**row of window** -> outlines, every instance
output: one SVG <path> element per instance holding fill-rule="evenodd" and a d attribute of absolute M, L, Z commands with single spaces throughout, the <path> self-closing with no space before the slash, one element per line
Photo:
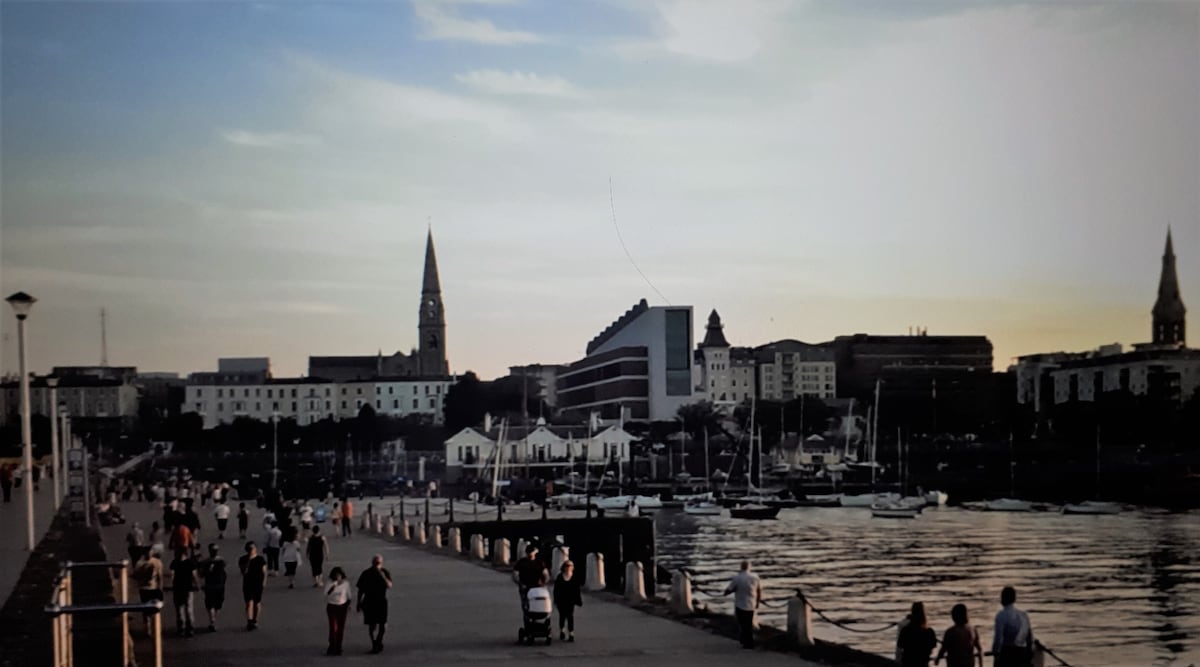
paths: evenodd
<path fill-rule="evenodd" d="M 216 392 L 216 398 L 235 398 L 237 394 L 237 388 L 226 388 L 217 387 Z M 425 384 L 424 389 L 424 395 L 443 394 L 443 385 L 433 385 Z M 204 392 L 203 387 L 196 387 L 196 398 L 203 398 Z M 250 388 L 242 388 L 242 398 L 250 398 Z M 269 387 L 266 391 L 266 398 L 274 398 L 274 390 Z M 297 398 L 297 388 L 290 388 L 290 397 Z M 278 390 L 278 398 L 284 398 L 286 390 L 282 388 Z M 254 397 L 261 397 L 261 388 L 254 388 Z M 412 394 L 416 396 L 419 392 L 417 385 L 412 384 Z M 328 397 L 332 394 L 329 387 L 325 387 L 323 396 Z M 382 387 L 376 385 L 376 395 L 382 395 Z M 356 387 L 355 395 L 362 395 L 362 387 Z M 341 387 L 341 395 L 346 396 L 348 387 Z M 394 386 L 388 386 L 388 395 L 394 394 Z M 309 396 L 316 396 L 315 389 L 310 391 Z"/>
<path fill-rule="evenodd" d="M 229 407 L 236 412 L 246 410 L 245 403 L 241 402 L 232 402 Z M 320 409 L 320 401 L 307 401 L 307 409 L 311 411 Z M 428 409 L 437 409 L 437 399 L 432 397 L 428 399 Z M 420 399 L 413 398 L 411 404 L 411 410 L 420 410 Z M 400 410 L 400 399 L 393 399 L 391 408 L 395 410 Z M 195 402 L 195 408 L 197 412 L 204 412 L 204 402 Z M 279 412 L 279 402 L 271 402 L 271 408 L 272 412 Z M 384 402 L 376 399 L 375 408 L 382 411 Z M 217 402 L 217 413 L 224 411 L 224 402 Z M 254 412 L 262 412 L 261 402 L 255 402 Z M 324 401 L 324 409 L 327 411 L 331 410 L 331 401 Z M 293 401 L 291 405 L 291 413 L 297 412 L 297 402 Z M 347 401 L 340 401 L 341 410 L 348 409 Z M 356 409 L 361 407 L 363 402 L 360 400 L 356 400 Z"/>

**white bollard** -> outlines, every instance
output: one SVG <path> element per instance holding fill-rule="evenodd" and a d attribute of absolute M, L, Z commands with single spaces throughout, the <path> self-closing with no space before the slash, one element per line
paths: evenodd
<path fill-rule="evenodd" d="M 411 538 L 410 533 L 410 527 L 408 521 L 405 519 L 401 519 L 400 524 L 400 528 L 401 539 L 404 541 L 410 541 Z"/>
<path fill-rule="evenodd" d="M 787 632 L 789 637 L 798 646 L 810 646 L 814 644 L 812 632 L 812 608 L 803 597 L 796 596 L 788 600 L 787 609 Z"/>
<path fill-rule="evenodd" d="M 689 614 L 693 613 L 692 587 L 690 576 L 685 570 L 678 570 L 672 578 L 671 585 L 671 608 L 678 613 Z"/>
<path fill-rule="evenodd" d="M 413 530 L 415 541 L 417 545 L 422 546 L 426 544 L 426 533 L 420 524 L 415 525 Z"/>
<path fill-rule="evenodd" d="M 561 571 L 563 563 L 569 560 L 569 547 L 563 546 L 553 548 L 551 578 L 556 577 Z"/>
<path fill-rule="evenodd" d="M 461 553 L 461 530 L 456 527 L 451 527 L 449 531 L 447 543 L 447 549 L 453 553 L 457 554 Z"/>
<path fill-rule="evenodd" d="M 374 531 L 378 534 L 383 534 L 383 524 L 381 515 L 376 515 L 373 517 L 373 521 Z"/>
<path fill-rule="evenodd" d="M 506 566 L 510 564 L 509 552 L 510 548 L 509 541 L 505 538 L 497 538 L 493 543 L 493 564 L 500 566 Z"/>
<path fill-rule="evenodd" d="M 483 538 L 482 536 L 478 534 L 471 535 L 470 541 L 471 551 L 470 557 L 476 560 L 485 560 L 485 550 Z"/>
<path fill-rule="evenodd" d="M 396 529 L 395 520 L 393 515 L 389 515 L 387 522 L 386 535 L 389 537 L 395 537 L 396 533 Z"/>
<path fill-rule="evenodd" d="M 604 556 L 600 553 L 590 553 L 587 556 L 586 568 L 587 566 L 587 578 L 585 588 L 589 591 L 602 591 L 606 589 L 604 566 Z"/>
<path fill-rule="evenodd" d="M 369 529 L 370 513 L 364 513 L 360 526 L 360 531 L 366 531 Z"/>
<path fill-rule="evenodd" d="M 519 538 L 517 542 L 516 549 L 516 559 L 526 558 L 526 549 L 528 545 L 527 541 L 523 538 Z"/>
<path fill-rule="evenodd" d="M 643 602 L 646 599 L 643 574 L 643 565 L 639 562 L 634 561 L 626 564 L 625 579 L 625 599 L 630 602 L 635 603 Z"/>
<path fill-rule="evenodd" d="M 429 531 L 428 540 L 432 547 L 438 549 L 442 548 L 442 542 L 441 533 L 439 527 L 431 523 L 428 529 Z"/>

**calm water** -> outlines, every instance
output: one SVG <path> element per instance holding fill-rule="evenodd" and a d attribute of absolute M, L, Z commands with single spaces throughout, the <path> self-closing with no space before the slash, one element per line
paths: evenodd
<path fill-rule="evenodd" d="M 1018 606 L 1030 612 L 1036 638 L 1074 666 L 1200 665 L 1200 512 L 1170 513 L 1148 510 L 1109 516 L 1069 516 L 1046 513 L 1020 514 L 970 512 L 951 508 L 928 510 L 916 520 L 873 519 L 867 509 L 784 509 L 776 521 L 737 521 L 724 517 L 694 517 L 675 511 L 661 511 L 656 518 L 660 564 L 670 569 L 685 567 L 695 572 L 694 585 L 707 589 L 720 589 L 743 558 L 750 558 L 765 584 L 767 599 L 785 598 L 799 585 L 815 606 L 839 621 L 860 621 L 869 629 L 904 617 L 912 601 L 923 601 L 938 635 L 951 624 L 948 613 L 954 603 L 965 602 L 987 648 L 1001 587 L 1012 584 L 1018 591 Z M 814 618 L 815 636 L 886 655 L 893 653 L 895 630 L 872 634 L 850 633 Z M 784 609 L 766 609 L 762 621 L 783 628 L 787 617 Z M 730 597 L 715 602 L 718 609 L 730 610 Z"/>

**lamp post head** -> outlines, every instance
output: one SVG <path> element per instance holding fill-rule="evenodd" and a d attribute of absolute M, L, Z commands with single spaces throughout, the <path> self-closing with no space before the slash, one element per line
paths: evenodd
<path fill-rule="evenodd" d="M 18 319 L 21 320 L 25 319 L 36 300 L 35 298 L 23 292 L 18 292 L 9 296 L 6 300 L 12 307 Z"/>

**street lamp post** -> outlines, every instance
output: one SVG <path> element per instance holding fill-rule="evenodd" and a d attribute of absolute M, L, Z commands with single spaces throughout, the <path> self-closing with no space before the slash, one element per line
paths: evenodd
<path fill-rule="evenodd" d="M 51 428 L 51 442 L 52 464 L 51 471 L 52 477 L 51 481 L 52 493 L 54 497 L 54 507 L 56 511 L 60 508 L 61 497 L 59 493 L 59 464 L 60 460 L 59 449 L 58 408 L 56 385 L 57 378 L 50 377 L 45 380 L 49 389 Z"/>
<path fill-rule="evenodd" d="M 70 415 L 67 410 L 67 405 L 64 401 L 58 405 L 60 424 L 60 449 L 59 468 L 55 472 L 55 491 L 60 499 L 65 497 L 67 488 L 65 476 L 66 472 L 65 458 L 67 450 L 71 449 L 72 443 Z"/>
<path fill-rule="evenodd" d="M 24 327 L 26 318 L 36 299 L 23 292 L 16 292 L 6 299 L 14 310 L 18 323 L 18 348 L 20 380 L 21 428 L 23 446 L 24 484 L 26 492 L 27 538 L 29 551 L 33 551 L 35 547 L 33 477 L 32 466 L 32 447 L 29 380 L 27 370 Z"/>
<path fill-rule="evenodd" d="M 272 479 L 272 489 L 277 490 L 278 455 L 278 412 L 272 414 L 273 436 L 273 456 Z"/>

